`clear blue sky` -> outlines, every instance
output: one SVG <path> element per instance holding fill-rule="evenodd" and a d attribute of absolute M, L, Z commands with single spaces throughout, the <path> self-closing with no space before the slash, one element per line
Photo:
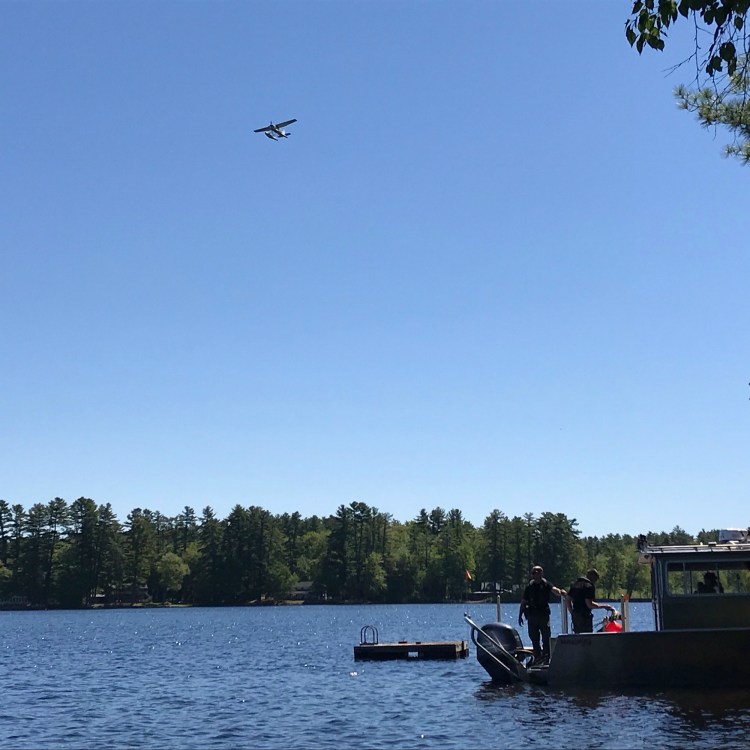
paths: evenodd
<path fill-rule="evenodd" d="M 707 132 L 675 105 L 672 89 L 692 76 L 689 69 L 667 76 L 678 49 L 637 56 L 622 33 L 631 2 L 490 2 L 66 2 L 2 2 L 3 45 L 0 49 L 0 248 L 0 498 L 27 506 L 57 497 L 110 502 L 121 521 L 136 506 L 174 515 L 187 505 L 225 517 L 235 504 L 324 516 L 357 499 L 407 522 L 423 508 L 458 508 L 477 526 L 495 507 L 510 516 L 549 511 L 576 518 L 584 535 L 747 525 L 750 440 L 750 315 L 747 193 L 750 170 L 721 156 L 726 134 Z M 252 129 L 297 117 L 286 141 L 272 142 Z"/>

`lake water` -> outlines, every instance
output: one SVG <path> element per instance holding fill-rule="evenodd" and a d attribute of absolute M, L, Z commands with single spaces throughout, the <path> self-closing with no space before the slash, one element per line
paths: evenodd
<path fill-rule="evenodd" d="M 462 615 L 465 610 L 480 624 L 496 620 L 495 604 L 460 605 L 297 606 L 258 608 L 191 608 L 84 611 L 0 612 L 2 655 L 0 671 L 0 748 L 36 750 L 40 748 L 217 748 L 383 748 L 733 748 L 745 746 L 750 729 L 750 696 L 745 692 L 678 693 L 560 692 L 526 685 L 510 688 L 494 687 L 477 661 L 473 643 L 469 658 L 455 661 L 353 661 L 362 625 L 376 625 L 381 641 L 416 640 L 470 640 Z M 632 629 L 652 630 L 651 604 L 631 604 Z M 502 620 L 515 623 L 518 605 L 503 605 Z M 553 605 L 553 630 L 559 630 L 559 605 Z"/>

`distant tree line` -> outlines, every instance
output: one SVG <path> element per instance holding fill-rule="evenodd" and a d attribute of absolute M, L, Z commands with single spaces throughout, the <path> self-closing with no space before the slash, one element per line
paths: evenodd
<path fill-rule="evenodd" d="M 198 516 L 190 506 L 174 517 L 136 507 L 121 524 L 110 506 L 82 497 L 69 504 L 60 497 L 28 508 L 0 500 L 0 603 L 17 602 L 39 607 L 87 607 L 99 602 L 136 602 L 142 593 L 155 602 L 206 605 L 232 605 L 289 599 L 299 582 L 308 582 L 308 594 L 318 601 L 416 603 L 460 600 L 485 584 L 503 591 L 503 598 L 516 600 L 533 564 L 543 564 L 547 579 L 563 587 L 592 565 L 601 571 L 599 590 L 605 597 L 649 596 L 648 569 L 637 562 L 635 537 L 610 533 L 604 537 L 580 537 L 576 520 L 555 512 L 511 518 L 494 509 L 479 528 L 464 519 L 461 510 L 422 509 L 416 518 L 403 523 L 361 501 L 339 506 L 333 516 L 304 518 L 298 513 L 275 515 L 257 506 L 235 506 L 225 519 L 219 519 L 209 506 Z M 716 532 L 702 532 L 696 540 L 677 526 L 670 533 L 648 533 L 649 539 L 663 544 L 716 540 Z"/>

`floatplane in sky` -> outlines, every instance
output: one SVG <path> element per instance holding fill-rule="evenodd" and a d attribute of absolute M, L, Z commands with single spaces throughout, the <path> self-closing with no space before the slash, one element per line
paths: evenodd
<path fill-rule="evenodd" d="M 285 131 L 284 128 L 296 122 L 297 122 L 296 118 L 290 120 L 275 124 L 272 121 L 268 126 L 254 130 L 255 133 L 263 133 L 270 139 L 275 141 L 281 138 L 287 138 L 290 134 Z"/>

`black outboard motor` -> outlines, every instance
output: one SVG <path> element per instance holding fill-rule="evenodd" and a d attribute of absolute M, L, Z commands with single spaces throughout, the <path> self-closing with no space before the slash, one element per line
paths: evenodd
<path fill-rule="evenodd" d="M 491 676 L 493 681 L 506 683 L 523 679 L 524 667 L 519 658 L 527 655 L 520 637 L 516 629 L 505 623 L 495 623 L 485 624 L 480 631 L 476 631 L 477 660 Z M 505 670 L 497 664 L 498 660 L 506 666 Z"/>
<path fill-rule="evenodd" d="M 508 624 L 494 622 L 482 626 L 482 632 L 477 633 L 477 641 L 490 650 L 497 650 L 496 646 L 489 638 L 485 637 L 485 633 L 500 644 L 504 649 L 512 654 L 516 651 L 524 648 L 521 638 L 515 628 Z"/>

